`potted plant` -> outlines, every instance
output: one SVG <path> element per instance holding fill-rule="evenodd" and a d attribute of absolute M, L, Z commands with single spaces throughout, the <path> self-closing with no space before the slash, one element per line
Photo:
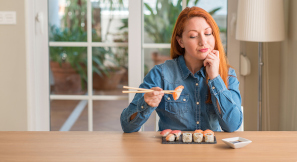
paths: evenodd
<path fill-rule="evenodd" d="M 123 84 L 127 84 L 127 80 L 128 76 L 127 77 L 128 48 L 126 47 L 121 48 L 100 47 L 93 48 L 93 57 L 96 57 L 105 64 L 97 64 L 96 67 L 100 70 L 93 74 L 93 88 L 96 90 L 113 90 L 117 88 L 119 83 L 122 81 Z M 119 28 L 120 32 L 115 34 L 109 32 L 109 28 L 113 19 L 111 14 L 108 22 L 108 26 L 105 39 L 107 39 L 107 35 L 112 35 L 114 42 L 128 42 L 128 32 L 125 30 L 128 24 L 128 19 L 122 19 L 123 26 Z M 119 0 L 119 4 L 120 4 L 119 8 L 115 7 L 113 1 L 109 0 L 110 1 L 105 1 L 110 4 L 110 11 L 121 8 L 123 5 L 123 1 Z M 124 82 L 123 79 L 121 79 L 124 78 Z"/>
<path fill-rule="evenodd" d="M 111 90 L 116 89 L 120 81 L 126 70 L 120 66 L 116 60 L 116 51 L 111 49 L 111 47 L 103 48 L 105 47 L 97 47 L 93 48 L 93 60 L 96 64 L 93 68 L 93 89 L 98 90 Z"/>
<path fill-rule="evenodd" d="M 55 84 L 53 86 L 52 90 L 57 94 L 80 94 L 85 93 L 86 89 L 87 81 L 87 47 L 50 47 L 50 65 L 54 80 Z M 87 40 L 86 24 L 86 1 L 82 0 L 69 0 L 66 2 L 70 5 L 65 8 L 65 16 L 63 17 L 64 27 L 60 28 L 54 25 L 50 26 L 50 32 L 49 36 L 51 41 L 60 42 L 86 42 Z M 92 48 L 95 49 L 92 58 L 92 71 L 96 74 L 102 76 L 107 74 L 108 70 L 104 67 L 105 55 L 110 53 L 110 49 L 101 48 L 99 53 L 96 53 L 96 48 Z M 100 36 L 97 34 L 95 29 L 92 29 L 92 41 L 97 42 L 102 41 Z M 93 13 L 98 13 L 97 9 L 93 9 Z M 93 20 L 93 23 L 98 23 L 97 21 Z M 97 24 L 93 24 L 94 26 Z M 100 14 L 100 8 L 99 11 Z"/>

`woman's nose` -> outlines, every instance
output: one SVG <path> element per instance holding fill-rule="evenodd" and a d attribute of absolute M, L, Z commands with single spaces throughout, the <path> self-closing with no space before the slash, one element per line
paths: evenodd
<path fill-rule="evenodd" d="M 206 45 L 206 41 L 205 38 L 201 37 L 200 38 L 198 44 L 199 46 L 203 46 Z"/>

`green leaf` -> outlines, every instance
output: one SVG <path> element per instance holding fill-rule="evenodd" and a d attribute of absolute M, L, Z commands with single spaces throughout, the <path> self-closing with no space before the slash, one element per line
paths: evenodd
<path fill-rule="evenodd" d="M 153 17 L 155 16 L 153 11 L 151 7 L 146 3 L 144 3 L 145 6 L 150 12 Z"/>
<path fill-rule="evenodd" d="M 102 60 L 101 60 L 98 58 L 93 56 L 93 61 L 96 63 L 98 63 L 96 64 L 100 66 L 98 67 L 104 67 Z"/>
<path fill-rule="evenodd" d="M 217 7 L 219 8 L 216 8 L 209 12 L 210 15 L 212 15 L 216 12 L 221 9 L 221 7 Z"/>
<path fill-rule="evenodd" d="M 197 5 L 197 4 L 199 1 L 200 0 L 195 0 L 194 4 Z"/>
<path fill-rule="evenodd" d="M 92 67 L 93 71 L 99 75 L 99 76 L 103 77 L 102 73 L 101 73 L 99 69 L 98 71 L 98 68 L 93 65 Z"/>

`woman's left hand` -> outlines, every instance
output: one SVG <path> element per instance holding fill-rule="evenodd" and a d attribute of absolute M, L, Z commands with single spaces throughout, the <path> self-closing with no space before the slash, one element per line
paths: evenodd
<path fill-rule="evenodd" d="M 214 50 L 210 52 L 207 56 L 203 63 L 206 68 L 206 71 L 208 75 L 211 80 L 215 78 L 219 75 L 219 65 L 220 61 L 219 56 L 219 52 L 218 50 Z"/>

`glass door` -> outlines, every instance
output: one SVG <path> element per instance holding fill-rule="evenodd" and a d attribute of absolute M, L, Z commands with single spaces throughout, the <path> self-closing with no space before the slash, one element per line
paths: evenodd
<path fill-rule="evenodd" d="M 129 15 L 128 6 L 128 0 L 48 0 L 49 12 L 49 49 L 50 71 L 50 130 L 55 131 L 121 131 L 119 116 L 124 107 L 128 105 L 128 95 L 121 93 L 123 85 L 128 85 L 128 19 Z"/>
<path fill-rule="evenodd" d="M 50 92 L 50 130 L 57 131 L 122 131 L 120 124 L 120 115 L 123 109 L 127 107 L 129 103 L 133 98 L 135 94 L 121 94 L 123 85 L 127 85 L 135 87 L 140 85 L 143 78 L 153 66 L 164 62 L 169 59 L 171 35 L 176 20 L 179 14 L 185 7 L 198 6 L 204 8 L 213 15 L 221 30 L 221 37 L 226 49 L 227 7 L 227 0 L 108 0 L 50 0 L 48 3 L 49 18 L 48 22 L 49 32 L 49 60 L 50 70 L 49 74 Z M 156 115 L 154 112 L 144 126 L 142 130 L 149 131 L 155 130 L 156 119 Z M 133 25 L 128 27 L 128 23 Z"/>

